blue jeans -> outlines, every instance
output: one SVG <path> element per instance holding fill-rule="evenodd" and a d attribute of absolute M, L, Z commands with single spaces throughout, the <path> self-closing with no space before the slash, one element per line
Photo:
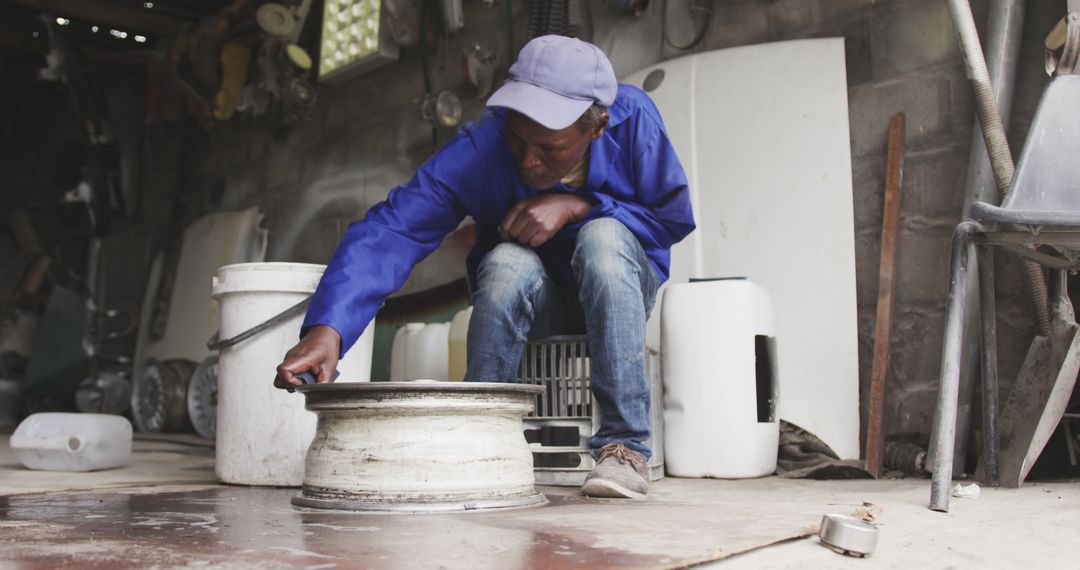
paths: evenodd
<path fill-rule="evenodd" d="M 612 442 L 619 442 L 649 458 L 652 452 L 644 443 L 650 436 L 650 389 L 645 371 L 645 324 L 657 293 L 658 279 L 640 243 L 626 227 L 614 219 L 596 219 L 583 226 L 578 235 L 571 263 L 577 283 L 576 296 L 560 290 L 552 283 L 536 253 L 527 246 L 506 242 L 495 247 L 481 262 L 473 301 L 474 307 L 468 331 L 467 381 L 515 382 L 526 340 L 537 340 L 557 334 L 588 334 L 591 357 L 591 387 L 601 412 L 599 430 L 589 441 L 594 450 Z"/>

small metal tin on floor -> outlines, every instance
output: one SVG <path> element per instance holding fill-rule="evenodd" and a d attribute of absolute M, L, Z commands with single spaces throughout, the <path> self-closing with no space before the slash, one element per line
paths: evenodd
<path fill-rule="evenodd" d="M 839 553 L 857 557 L 863 557 L 871 554 L 875 551 L 878 537 L 878 527 L 852 516 L 839 514 L 825 514 L 822 520 L 819 536 L 822 544 Z"/>
<path fill-rule="evenodd" d="M 548 502 L 535 488 L 532 455 L 523 435 L 522 418 L 534 408 L 534 400 L 543 387 L 517 384 L 427 381 L 313 384 L 295 387 L 306 399 L 305 408 L 318 416 L 316 432 L 306 456 L 302 492 L 291 501 L 298 507 L 390 513 L 426 513 L 482 511 L 528 507 Z"/>

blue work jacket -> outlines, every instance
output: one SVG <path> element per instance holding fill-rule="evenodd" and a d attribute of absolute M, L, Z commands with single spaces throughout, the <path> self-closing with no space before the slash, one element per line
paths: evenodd
<path fill-rule="evenodd" d="M 484 256 L 502 241 L 497 228 L 514 204 L 545 192 L 575 192 L 595 204 L 583 220 L 565 227 L 536 250 L 551 278 L 559 285 L 573 285 L 570 262 L 578 230 L 589 220 L 608 217 L 618 219 L 637 237 L 662 283 L 669 276 L 670 248 L 695 228 L 686 175 L 668 138 L 658 110 L 646 94 L 636 87 L 620 84 L 616 100 L 609 109 L 609 123 L 605 133 L 590 144 L 588 177 L 582 188 L 574 189 L 561 184 L 547 190 L 532 189 L 522 181 L 505 136 L 506 109 L 491 108 L 480 121 L 467 124 L 405 183 L 391 190 L 386 200 L 372 207 L 363 220 L 350 225 L 331 259 L 310 304 L 302 330 L 318 325 L 328 325 L 340 333 L 342 355 L 354 344 L 387 297 L 403 285 L 414 266 L 437 248 L 444 237 L 458 226 L 466 216 L 472 216 L 476 227 L 476 242 L 467 259 L 467 272 L 474 291 L 477 269 Z"/>

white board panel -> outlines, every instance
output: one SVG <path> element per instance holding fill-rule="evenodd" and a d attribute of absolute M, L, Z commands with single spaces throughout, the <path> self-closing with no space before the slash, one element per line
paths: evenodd
<path fill-rule="evenodd" d="M 664 69 L 664 81 L 649 94 L 657 103 L 690 180 L 698 225 L 694 237 L 673 249 L 672 283 L 689 277 L 747 276 L 771 292 L 776 312 L 780 389 L 779 416 L 818 435 L 843 458 L 859 457 L 859 401 L 854 239 L 846 76 L 843 39 L 833 38 L 784 42 L 719 50 L 667 61 L 625 77 L 623 82 L 641 86 L 652 70 Z M 659 298 L 649 328 L 649 346 L 658 346 Z"/>

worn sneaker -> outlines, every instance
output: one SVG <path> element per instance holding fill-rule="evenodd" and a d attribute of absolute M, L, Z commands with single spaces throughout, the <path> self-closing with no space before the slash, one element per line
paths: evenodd
<path fill-rule="evenodd" d="M 612 442 L 601 448 L 596 466 L 591 470 L 581 488 L 581 493 L 588 496 L 599 497 L 624 498 L 640 499 L 645 497 L 648 487 L 648 472 L 647 461 L 643 455 L 626 447 L 622 442 Z"/>

